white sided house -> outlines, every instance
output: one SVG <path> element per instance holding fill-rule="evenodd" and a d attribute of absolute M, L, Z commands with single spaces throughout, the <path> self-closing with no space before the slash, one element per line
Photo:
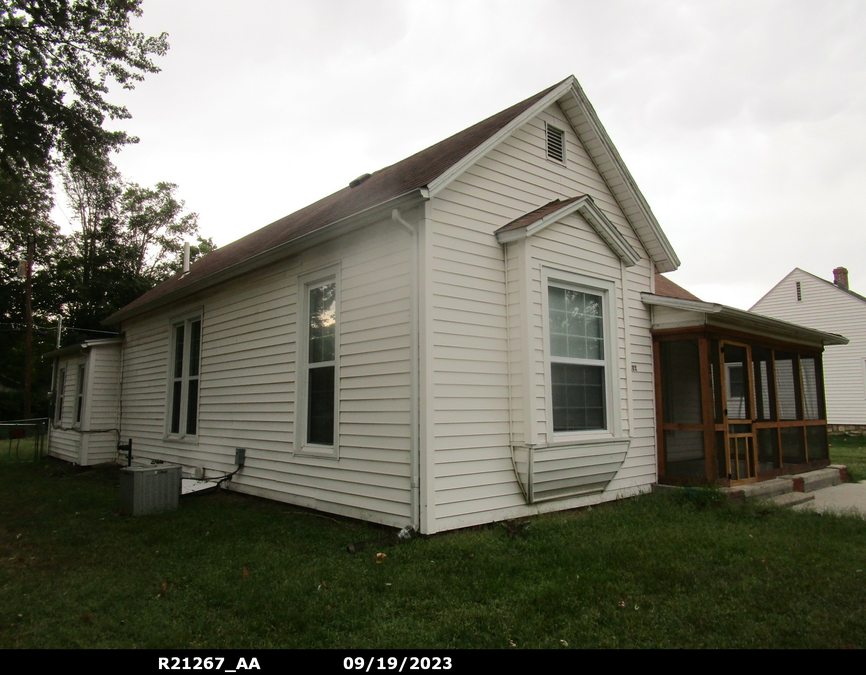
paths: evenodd
<path fill-rule="evenodd" d="M 828 423 L 831 430 L 866 432 L 866 297 L 849 290 L 847 268 L 839 267 L 833 270 L 835 281 L 829 282 L 796 267 L 749 310 L 824 331 L 840 333 L 850 339 L 849 344 L 828 347 L 824 356 L 824 374 L 826 393 Z"/>
<path fill-rule="evenodd" d="M 208 255 L 105 320 L 123 331 L 120 438 L 133 440 L 136 460 L 180 463 L 186 474 L 218 478 L 238 469 L 229 486 L 241 492 L 393 526 L 410 525 L 429 533 L 602 502 L 648 491 L 659 475 L 651 303 L 667 302 L 655 288 L 656 273 L 676 270 L 679 260 L 576 80 L 572 77 L 398 163 L 354 180 L 346 188 Z M 735 472 L 724 460 L 696 473 Z M 245 450 L 245 465 L 236 467 L 236 449 Z M 715 458 L 715 449 L 687 450 Z"/>

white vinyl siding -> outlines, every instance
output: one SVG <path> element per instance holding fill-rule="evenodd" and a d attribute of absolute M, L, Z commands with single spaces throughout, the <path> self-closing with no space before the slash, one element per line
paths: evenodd
<path fill-rule="evenodd" d="M 823 331 L 840 334 L 849 339 L 849 345 L 826 346 L 823 357 L 823 364 L 828 424 L 866 425 L 866 371 L 863 364 L 866 359 L 866 302 L 800 269 L 795 269 L 752 307 L 750 311 Z M 802 300 L 798 301 L 794 289 L 799 284 Z"/>
<path fill-rule="evenodd" d="M 616 490 L 644 490 L 656 479 L 650 315 L 639 294 L 650 289 L 652 270 L 640 243 L 613 196 L 557 105 L 553 105 L 506 139 L 440 193 L 429 206 L 430 230 L 427 240 L 430 279 L 427 293 L 429 394 L 427 453 L 432 453 L 433 493 L 428 499 L 427 531 L 431 532 L 548 510 L 552 505 L 527 506 L 514 473 L 510 444 L 550 442 L 546 409 L 541 267 L 545 265 L 613 283 L 617 333 L 612 337 L 614 397 L 624 436 L 632 437 L 630 450 L 621 469 L 605 494 L 568 500 L 560 508 L 613 499 Z M 643 258 L 636 266 L 626 269 L 595 231 L 578 216 L 571 216 L 524 241 L 500 245 L 493 234 L 497 228 L 557 198 L 566 198 L 587 193 Z M 546 122 L 565 130 L 567 166 L 546 160 Z M 623 298 L 623 272 L 628 292 Z M 626 372 L 633 363 L 638 372 Z"/>
<path fill-rule="evenodd" d="M 116 344 L 91 349 L 89 354 L 86 402 L 87 410 L 86 414 L 87 444 L 87 464 L 96 464 L 114 461 L 117 453 L 116 448 L 119 439 L 118 435 L 119 421 L 120 367 L 121 345 Z"/>
<path fill-rule="evenodd" d="M 397 526 L 410 522 L 410 238 L 406 230 L 387 219 L 216 287 L 200 297 L 124 323 L 127 340 L 124 356 L 123 414 L 122 438 L 133 437 L 136 457 L 146 462 L 152 459 L 180 462 L 187 473 L 201 466 L 210 477 L 234 471 L 235 448 L 246 448 L 246 465 L 232 479 L 232 489 L 312 508 Z M 295 452 L 298 344 L 299 278 L 340 263 L 338 410 L 339 458 L 304 455 Z M 167 316 L 180 316 L 201 307 L 203 321 L 198 437 L 195 445 L 163 437 L 169 362 Z"/>
<path fill-rule="evenodd" d="M 72 359 L 60 359 L 60 367 L 58 381 L 58 398 L 54 424 L 50 432 L 49 455 L 74 463 L 80 463 L 80 446 L 81 434 L 72 428 L 75 395 L 75 379 L 74 374 L 77 370 L 79 358 L 77 356 Z"/>
<path fill-rule="evenodd" d="M 62 419 L 58 419 L 56 410 L 54 424 L 50 432 L 49 455 L 82 465 L 90 465 L 114 461 L 116 454 L 119 409 L 120 365 L 120 342 L 105 344 L 94 344 L 84 352 L 59 358 L 58 388 L 63 390 L 62 400 L 63 404 Z M 78 416 L 79 404 L 81 412 Z"/>

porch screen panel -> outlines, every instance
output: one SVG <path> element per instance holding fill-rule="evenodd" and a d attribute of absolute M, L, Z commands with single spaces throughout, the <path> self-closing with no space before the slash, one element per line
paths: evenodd
<path fill-rule="evenodd" d="M 797 367 L 795 354 L 776 352 L 775 357 L 777 392 L 780 419 L 789 421 L 798 419 L 798 409 L 797 400 L 799 393 L 796 380 L 796 373 Z"/>
<path fill-rule="evenodd" d="M 809 420 L 820 420 L 816 360 L 811 357 L 801 357 L 800 361 L 801 373 L 801 384 L 803 393 L 804 419 Z"/>
<path fill-rule="evenodd" d="M 781 465 L 780 458 L 778 438 L 778 433 L 775 428 L 757 429 L 757 442 L 759 467 L 760 471 L 767 471 L 780 468 Z"/>
<path fill-rule="evenodd" d="M 661 354 L 662 384 L 664 419 L 665 423 L 686 424 L 699 424 L 703 422 L 701 395 L 700 366 L 699 346 L 696 340 L 662 342 L 660 346 Z"/>
<path fill-rule="evenodd" d="M 714 422 L 718 424 L 723 422 L 723 399 L 721 389 L 720 362 L 720 346 L 718 340 L 711 340 L 709 352 L 710 358 L 710 383 L 713 399 Z"/>
<path fill-rule="evenodd" d="M 753 391 L 755 403 L 756 420 L 761 421 L 776 421 L 776 407 L 774 377 L 770 349 L 753 347 L 752 352 L 753 386 Z"/>
<path fill-rule="evenodd" d="M 724 347 L 726 398 L 727 418 L 742 420 L 751 418 L 748 385 L 748 373 L 747 352 L 744 347 L 729 344 Z"/>
<path fill-rule="evenodd" d="M 804 429 L 801 427 L 789 427 L 780 429 L 782 445 L 782 456 L 784 464 L 800 464 L 805 463 L 806 459 L 804 436 L 803 435 Z"/>
<path fill-rule="evenodd" d="M 706 466 L 704 454 L 704 440 L 702 431 L 665 431 L 665 475 L 670 477 L 693 478 L 700 480 L 706 480 Z"/>
<path fill-rule="evenodd" d="M 827 439 L 826 426 L 820 425 L 806 427 L 806 431 L 808 451 L 808 459 L 810 462 L 818 460 L 824 460 L 828 459 L 828 444 Z"/>

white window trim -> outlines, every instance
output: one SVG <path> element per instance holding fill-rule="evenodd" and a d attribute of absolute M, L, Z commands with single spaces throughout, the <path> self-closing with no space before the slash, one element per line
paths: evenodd
<path fill-rule="evenodd" d="M 294 442 L 294 450 L 296 454 L 328 458 L 339 459 L 340 375 L 341 311 L 341 267 L 339 263 L 298 277 L 297 304 L 297 344 L 296 361 L 297 365 Z M 334 442 L 332 446 L 311 443 L 307 442 L 309 369 L 309 293 L 310 289 L 330 282 L 336 283 L 335 296 L 336 317 L 334 370 L 335 376 L 334 399 Z"/>
<path fill-rule="evenodd" d="M 565 130 L 555 125 L 545 121 L 545 135 L 544 139 L 545 147 L 545 155 L 548 160 L 558 165 L 566 165 L 567 161 L 567 140 Z M 562 158 L 561 160 L 554 157 L 550 154 L 550 147 L 549 138 L 550 130 L 553 130 L 561 134 L 562 138 Z"/>
<path fill-rule="evenodd" d="M 616 282 L 597 279 L 542 266 L 542 309 L 543 319 L 544 371 L 548 442 L 556 442 L 598 439 L 622 438 L 621 412 L 619 403 L 618 338 L 618 317 L 616 311 Z M 551 338 L 548 290 L 552 286 L 601 295 L 603 308 L 605 388 L 605 405 L 606 429 L 557 432 L 553 431 L 553 416 Z"/>
<path fill-rule="evenodd" d="M 174 317 L 169 321 L 168 342 L 168 364 L 164 435 L 164 439 L 180 440 L 197 444 L 200 430 L 200 418 L 201 408 L 200 404 L 202 375 L 201 368 L 201 361 L 204 333 L 203 309 L 198 310 Z M 190 335 L 190 325 L 196 321 L 201 321 L 199 349 L 198 388 L 196 404 L 197 417 L 195 435 L 186 433 L 189 376 L 188 371 L 189 355 L 191 346 Z M 185 365 L 182 371 L 181 401 L 179 417 L 179 433 L 171 433 L 172 409 L 172 399 L 174 386 L 175 358 L 175 328 L 180 325 L 184 325 L 184 346 L 183 361 Z"/>

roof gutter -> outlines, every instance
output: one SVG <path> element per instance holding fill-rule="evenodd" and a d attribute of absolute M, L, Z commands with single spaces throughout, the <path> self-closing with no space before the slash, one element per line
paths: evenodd
<path fill-rule="evenodd" d="M 41 358 L 44 359 L 59 357 L 87 351 L 93 347 L 111 344 L 123 344 L 123 337 L 87 341 L 49 352 L 43 354 Z"/>
<path fill-rule="evenodd" d="M 393 208 L 406 208 L 413 204 L 427 200 L 429 196 L 425 187 L 409 191 L 391 199 L 357 212 L 259 253 L 198 280 L 189 283 L 154 300 L 127 311 L 120 310 L 101 322 L 102 325 L 112 325 L 163 307 L 195 293 L 260 268 L 326 240 L 346 233 L 357 227 L 361 227 L 379 218 L 388 219 Z"/>

